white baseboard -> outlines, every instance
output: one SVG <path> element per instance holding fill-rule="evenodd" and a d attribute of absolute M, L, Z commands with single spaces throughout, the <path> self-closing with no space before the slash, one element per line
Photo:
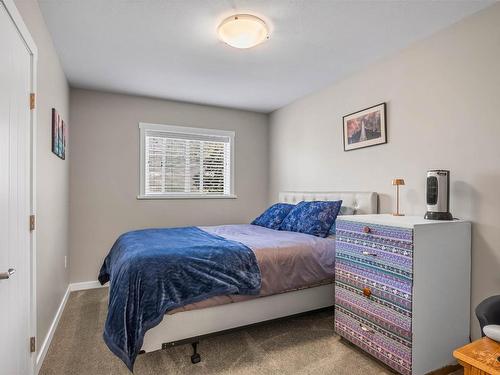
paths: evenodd
<path fill-rule="evenodd" d="M 82 282 L 74 283 L 69 284 L 65 293 L 62 299 L 58 309 L 47 334 L 38 352 L 36 359 L 35 370 L 35 374 L 38 374 L 41 368 L 46 355 L 63 312 L 70 293 L 74 291 L 78 291 L 92 289 L 107 287 L 108 285 L 103 286 L 97 281 L 90 281 L 86 282 Z"/>
<path fill-rule="evenodd" d="M 75 283 L 71 283 L 69 286 L 71 292 L 99 288 L 108 287 L 109 283 L 103 286 L 101 285 L 99 281 L 95 281 L 79 282 Z"/>
<path fill-rule="evenodd" d="M 38 374 L 42 365 L 46 355 L 55 332 L 67 301 L 70 293 L 70 284 L 68 287 L 64 295 L 54 318 L 47 334 L 38 352 L 36 359 L 35 370 L 35 374 Z"/>

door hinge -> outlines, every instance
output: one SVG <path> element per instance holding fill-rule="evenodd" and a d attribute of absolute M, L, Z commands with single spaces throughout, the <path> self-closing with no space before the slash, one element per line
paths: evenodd
<path fill-rule="evenodd" d="M 30 215 L 29 225 L 30 227 L 30 231 L 36 230 L 35 229 L 35 215 Z"/>
<path fill-rule="evenodd" d="M 35 337 L 30 337 L 30 352 L 33 353 L 36 351 L 36 341 Z"/>
<path fill-rule="evenodd" d="M 35 108 L 35 93 L 30 93 L 30 110 L 36 109 Z"/>

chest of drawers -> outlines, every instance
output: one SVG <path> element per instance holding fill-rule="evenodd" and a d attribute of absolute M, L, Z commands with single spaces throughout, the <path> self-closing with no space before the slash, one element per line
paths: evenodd
<path fill-rule="evenodd" d="M 337 333 L 400 373 L 405 375 L 416 374 L 421 375 L 453 363 L 452 350 L 469 342 L 470 304 L 470 223 L 463 221 L 446 222 L 425 220 L 419 217 L 397 217 L 390 215 L 356 215 L 338 217 L 337 222 L 336 250 L 335 313 L 335 329 Z"/>

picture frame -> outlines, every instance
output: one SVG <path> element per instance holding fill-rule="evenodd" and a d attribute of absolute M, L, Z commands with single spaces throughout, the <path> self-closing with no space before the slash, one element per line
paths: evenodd
<path fill-rule="evenodd" d="M 56 155 L 63 160 L 65 160 L 66 151 L 67 133 L 67 127 L 65 123 L 60 115 L 55 108 L 52 108 L 52 152 Z"/>
<path fill-rule="evenodd" d="M 343 139 L 344 151 L 347 151 L 374 146 L 387 143 L 386 103 L 384 102 L 343 116 Z"/>

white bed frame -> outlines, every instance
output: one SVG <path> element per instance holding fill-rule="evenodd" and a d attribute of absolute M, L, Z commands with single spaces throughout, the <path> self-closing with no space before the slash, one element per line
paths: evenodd
<path fill-rule="evenodd" d="M 328 284 L 315 287 L 258 298 L 245 301 L 210 307 L 202 309 L 180 312 L 170 315 L 166 315 L 160 324 L 147 332 L 144 339 L 142 350 L 148 352 L 180 344 L 198 341 L 202 337 L 246 326 L 329 307 L 334 304 L 334 284 Z M 343 199 L 343 206 L 355 208 L 357 214 L 372 214 L 378 212 L 378 195 L 373 192 L 346 192 L 279 192 L 279 201 L 291 203 L 302 201 L 324 200 L 329 201 Z"/>

